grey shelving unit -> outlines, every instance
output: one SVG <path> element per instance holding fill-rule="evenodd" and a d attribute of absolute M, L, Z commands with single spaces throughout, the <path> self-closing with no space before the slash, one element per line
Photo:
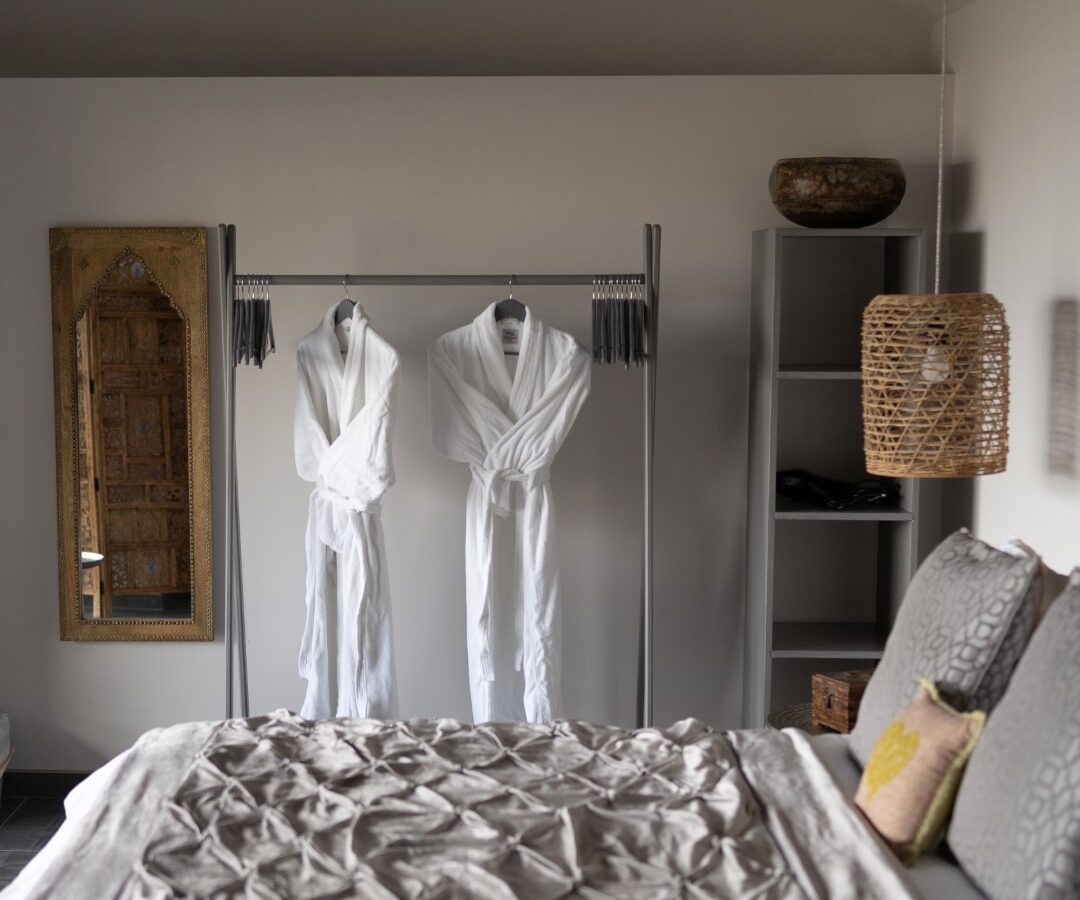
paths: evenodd
<path fill-rule="evenodd" d="M 775 494 L 776 471 L 797 466 L 821 475 L 853 480 L 867 477 L 862 449 L 860 339 L 862 309 L 878 293 L 925 293 L 928 284 L 927 237 L 923 230 L 882 228 L 849 230 L 789 228 L 757 231 L 753 237 L 750 451 L 748 491 L 749 526 L 744 691 L 744 724 L 762 728 L 770 711 L 809 699 L 811 673 L 872 665 L 880 657 L 897 608 L 917 565 L 937 537 L 941 506 L 935 484 L 909 479 L 904 481 L 898 506 L 833 512 L 790 501 Z"/>

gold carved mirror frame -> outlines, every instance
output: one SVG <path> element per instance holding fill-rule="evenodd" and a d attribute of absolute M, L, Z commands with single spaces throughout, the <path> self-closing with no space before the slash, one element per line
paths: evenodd
<path fill-rule="evenodd" d="M 57 461 L 60 621 L 60 639 L 80 641 L 213 641 L 212 564 L 212 521 L 207 262 L 206 229 L 188 227 L 106 228 L 50 228 Z M 186 618 L 93 617 L 85 614 L 83 565 L 80 550 L 80 457 L 86 454 L 80 443 L 79 400 L 78 325 L 121 266 L 135 264 L 164 309 L 176 311 L 183 325 L 183 378 L 186 397 L 186 451 L 181 444 L 176 457 L 187 457 L 187 557 L 184 568 L 190 579 L 190 605 Z"/>

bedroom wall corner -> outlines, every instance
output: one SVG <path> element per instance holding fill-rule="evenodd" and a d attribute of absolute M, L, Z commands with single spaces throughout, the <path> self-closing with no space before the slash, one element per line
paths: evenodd
<path fill-rule="evenodd" d="M 975 532 L 993 543 L 1015 534 L 1044 554 L 1051 565 L 1066 572 L 1080 563 L 1080 400 L 1076 387 L 1077 357 L 1076 310 L 1080 300 L 1080 164 L 1080 6 L 1070 0 L 982 0 L 963 5 L 950 15 L 948 35 L 950 69 L 955 75 L 955 114 L 953 126 L 951 285 L 953 289 L 990 291 L 1004 303 L 1011 331 L 1010 457 L 1006 473 L 978 479 L 974 487 Z"/>

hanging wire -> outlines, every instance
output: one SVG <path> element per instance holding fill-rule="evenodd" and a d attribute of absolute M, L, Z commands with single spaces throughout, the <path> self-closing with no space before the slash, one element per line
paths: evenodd
<path fill-rule="evenodd" d="M 933 293 L 940 294 L 943 224 L 944 188 L 945 117 L 948 22 L 948 0 L 942 0 L 942 20 L 939 101 L 936 218 L 934 277 Z"/>

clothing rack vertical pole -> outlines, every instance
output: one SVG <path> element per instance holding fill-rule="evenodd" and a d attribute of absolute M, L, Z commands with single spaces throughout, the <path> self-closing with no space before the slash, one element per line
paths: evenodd
<path fill-rule="evenodd" d="M 234 261 L 231 252 L 227 225 L 218 224 L 218 249 L 221 277 L 219 283 L 220 316 L 224 410 L 224 427 L 225 463 L 224 468 L 225 492 L 223 581 L 225 602 L 224 616 L 225 662 L 225 710 L 227 719 L 233 716 L 233 665 L 232 642 L 231 587 L 231 485 L 232 457 L 229 431 L 232 408 L 230 400 L 230 380 L 232 373 L 232 289 Z"/>
<path fill-rule="evenodd" d="M 643 379 L 644 407 L 643 423 L 644 441 L 643 466 L 643 541 L 639 660 L 639 706 L 638 727 L 651 727 L 653 716 L 653 583 L 654 579 L 653 522 L 653 487 L 655 436 L 655 388 L 657 363 L 660 239 L 660 225 L 648 224 L 644 226 L 644 263 L 646 302 L 646 349 Z"/>
<path fill-rule="evenodd" d="M 226 435 L 225 493 L 226 499 L 225 531 L 226 537 L 225 576 L 226 716 L 230 718 L 234 715 L 234 656 L 238 669 L 240 692 L 240 712 L 243 717 L 249 715 L 249 703 L 241 546 L 239 527 L 235 405 L 236 390 L 233 340 L 236 276 L 236 229 L 234 225 L 219 226 L 219 234 L 224 234 L 225 286 L 222 301 L 225 308 L 223 338 L 226 349 L 223 354 L 226 407 L 225 431 Z"/>

